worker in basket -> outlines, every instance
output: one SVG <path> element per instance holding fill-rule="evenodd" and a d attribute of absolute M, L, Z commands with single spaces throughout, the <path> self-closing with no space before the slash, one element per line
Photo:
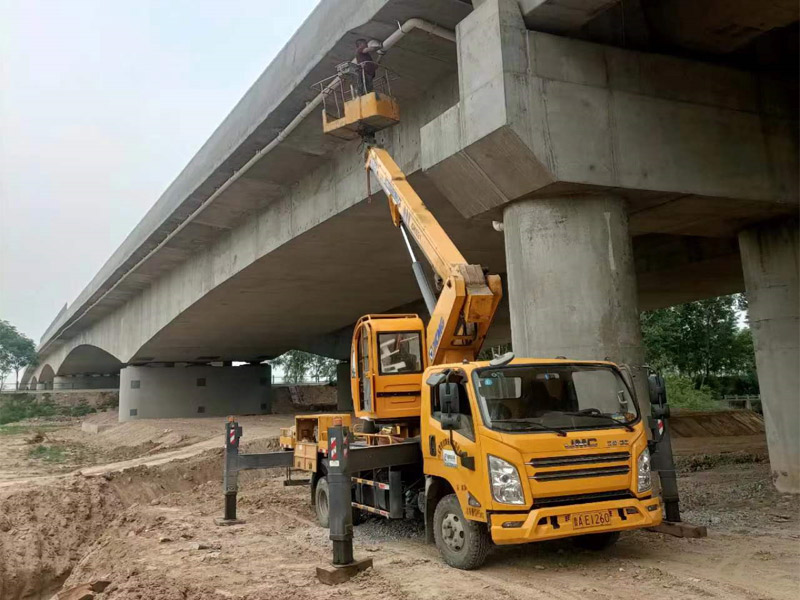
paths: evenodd
<path fill-rule="evenodd" d="M 366 39 L 361 38 L 356 41 L 356 51 L 355 60 L 361 70 L 359 82 L 359 89 L 361 96 L 374 91 L 373 82 L 376 74 L 377 66 L 371 54 L 371 50 L 378 48 L 369 45 Z"/>

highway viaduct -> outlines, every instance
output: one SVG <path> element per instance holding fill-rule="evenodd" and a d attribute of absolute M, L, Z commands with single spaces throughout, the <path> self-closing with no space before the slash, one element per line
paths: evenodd
<path fill-rule="evenodd" d="M 369 194 L 360 144 L 322 136 L 320 109 L 304 110 L 316 95 L 312 84 L 332 75 L 336 64 L 352 58 L 355 39 L 399 38 L 382 60 L 397 76 L 392 89 L 401 106 L 401 123 L 377 135 L 469 260 L 502 274 L 508 290 L 490 342 L 512 342 L 517 355 L 605 358 L 634 365 L 640 390 L 643 355 L 638 312 L 735 292 L 747 291 L 774 478 L 779 490 L 800 492 L 800 410 L 798 368 L 797 6 L 793 1 L 657 0 L 324 0 L 75 301 L 62 309 L 40 341 L 40 365 L 24 374 L 24 383 L 38 388 L 121 385 L 120 418 L 268 411 L 269 367 L 259 363 L 295 347 L 347 361 L 351 326 L 361 314 L 422 306 L 400 236 L 391 224 L 382 193 Z M 249 367 L 230 367 L 230 361 L 248 361 Z"/>

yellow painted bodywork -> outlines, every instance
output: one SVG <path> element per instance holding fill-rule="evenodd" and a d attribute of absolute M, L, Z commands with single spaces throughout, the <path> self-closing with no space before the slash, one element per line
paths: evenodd
<path fill-rule="evenodd" d="M 355 139 L 367 131 L 375 131 L 383 129 L 399 122 L 399 108 L 395 100 L 388 95 L 377 92 L 373 92 L 356 97 L 344 103 L 343 114 L 340 118 L 333 118 L 324 111 L 322 112 L 323 124 L 323 131 L 327 134 L 344 139 Z"/>
<path fill-rule="evenodd" d="M 417 314 L 395 314 L 393 315 L 367 315 L 361 318 L 355 326 L 351 348 L 351 391 L 354 402 L 354 413 L 359 418 L 391 421 L 418 417 L 420 413 L 420 398 L 422 383 L 422 373 L 428 365 L 424 350 L 426 348 L 423 322 Z M 391 332 L 416 332 L 420 334 L 423 351 L 420 373 L 396 374 L 381 374 L 378 367 L 379 361 L 377 341 L 379 334 Z M 361 344 L 362 332 L 366 334 L 368 345 L 366 349 L 367 369 L 363 369 L 363 360 Z M 364 396 L 365 392 L 373 404 L 369 408 Z M 366 387 L 363 392 L 362 385 Z"/>
<path fill-rule="evenodd" d="M 299 415 L 295 416 L 295 425 L 286 432 L 291 436 L 291 442 L 288 441 L 284 447 L 284 428 L 281 432 L 280 444 L 285 448 L 293 448 L 300 443 L 317 443 L 320 451 L 327 452 L 328 442 L 328 429 L 333 426 L 335 420 L 340 420 L 342 425 L 352 428 L 352 415 L 348 413 L 322 413 L 320 414 Z"/>
<path fill-rule="evenodd" d="M 421 435 L 425 474 L 445 479 L 457 494 L 463 513 L 467 519 L 488 523 L 493 540 L 498 544 L 515 544 L 587 533 L 649 527 L 659 524 L 662 518 L 659 500 L 650 490 L 640 494 L 636 493 L 638 456 L 648 445 L 642 421 L 634 423 L 632 433 L 621 427 L 601 427 L 591 430 L 567 431 L 566 438 L 548 431 L 517 433 L 498 432 L 485 427 L 473 387 L 467 385 L 474 430 L 474 440 L 457 431 L 444 431 L 431 413 L 430 388 L 423 385 L 421 401 Z M 527 463 L 536 458 L 595 454 L 599 455 L 624 448 L 631 454 L 627 462 L 629 473 L 589 478 L 584 477 L 551 481 L 535 481 L 532 476 L 537 472 L 585 469 L 586 465 L 542 467 L 536 469 Z M 488 455 L 503 459 L 516 467 L 525 497 L 525 505 L 500 504 L 492 497 L 488 466 Z M 625 499 L 532 509 L 535 499 L 619 491 L 630 490 L 630 497 Z M 575 531 L 572 527 L 571 516 L 584 511 L 612 511 L 610 524 Z M 466 364 L 438 365 L 427 370 L 423 378 L 447 368 L 461 370 L 471 382 L 473 370 L 487 366 L 489 362 L 473 362 Z M 474 458 L 474 470 L 463 466 L 460 458 L 456 467 L 446 467 L 441 457 L 444 449 L 452 449 L 458 454 Z M 516 359 L 510 364 L 580 364 L 581 361 Z M 575 440 L 593 439 L 594 447 L 577 450 L 571 448 Z M 503 528 L 505 521 L 523 521 L 521 527 Z M 623 462 L 593 463 L 591 467 L 618 466 Z M 584 361 L 588 365 L 604 365 L 616 369 L 611 362 Z M 431 454 L 430 435 L 434 438 L 435 453 Z M 481 506 L 469 503 L 469 495 Z M 551 517 L 556 517 L 556 528 Z"/>
<path fill-rule="evenodd" d="M 442 290 L 427 328 L 428 364 L 436 364 L 476 359 L 503 294 L 500 277 L 496 275 L 485 275 L 480 265 L 470 265 L 406 179 L 405 175 L 388 153 L 381 148 L 371 147 L 367 153 L 366 166 L 375 176 L 388 198 L 391 216 L 396 226 L 404 225 L 417 244 L 436 274 L 442 281 Z"/>
<path fill-rule="evenodd" d="M 448 368 L 462 371 L 471 382 L 472 372 L 490 363 L 475 362 L 503 294 L 499 275 L 486 275 L 480 265 L 469 264 L 406 179 L 405 175 L 386 151 L 373 146 L 367 149 L 366 169 L 374 175 L 387 196 L 394 225 L 406 228 L 443 284 L 427 328 L 417 314 L 368 315 L 359 320 L 354 330 L 351 354 L 351 387 L 356 417 L 388 422 L 419 418 L 424 474 L 447 481 L 456 494 L 466 519 L 487 523 L 495 544 L 515 544 L 581 534 L 654 526 L 661 522 L 660 501 L 650 490 L 637 494 L 637 457 L 648 446 L 643 422 L 635 422 L 632 432 L 620 427 L 599 427 L 595 430 L 568 431 L 566 438 L 548 431 L 516 433 L 498 432 L 485 427 L 472 384 L 467 386 L 473 422 L 474 439 L 455 431 L 443 431 L 439 422 L 431 416 L 430 386 L 423 384 L 432 373 Z M 591 438 L 596 446 L 579 451 L 583 454 L 602 454 L 623 447 L 629 450 L 628 473 L 537 482 L 533 477 L 537 471 L 529 464 L 534 457 L 565 457 L 575 453 L 574 441 Z M 346 103 L 343 118 L 332 120 L 323 112 L 324 132 L 348 139 L 395 124 L 400 114 L 393 99 L 371 93 Z M 424 367 L 421 373 L 381 374 L 378 370 L 378 335 L 383 332 L 419 332 L 424 348 Z M 523 506 L 498 503 L 492 496 L 488 465 L 489 454 L 505 460 L 516 467 L 526 497 Z M 534 499 L 626 491 L 628 497 L 606 501 L 534 508 Z M 573 529 L 572 515 L 603 510 L 608 522 L 585 529 Z M 516 359 L 511 364 L 550 364 L 579 362 L 544 359 Z M 445 466 L 442 451 L 451 447 L 459 457 L 455 466 Z M 619 466 L 620 460 L 592 463 L 592 467 Z M 612 363 L 587 361 L 586 365 L 605 365 L 618 370 Z M 582 469 L 585 465 L 561 466 L 555 470 Z M 463 456 L 474 459 L 474 464 L 462 465 Z M 324 453 L 328 445 L 318 441 L 319 450 Z"/>

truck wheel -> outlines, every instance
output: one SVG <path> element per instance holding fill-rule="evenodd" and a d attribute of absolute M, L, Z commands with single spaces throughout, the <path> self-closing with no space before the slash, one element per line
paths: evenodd
<path fill-rule="evenodd" d="M 434 535 L 436 545 L 445 562 L 449 565 L 458 569 L 469 570 L 477 568 L 483 564 L 491 544 L 490 536 L 484 524 L 468 520 L 464 517 L 456 494 L 451 494 L 442 498 L 437 505 L 434 514 Z"/>
<path fill-rule="evenodd" d="M 315 510 L 318 522 L 322 527 L 327 528 L 329 527 L 329 489 L 327 477 L 322 477 L 317 482 L 315 493 Z"/>
<path fill-rule="evenodd" d="M 322 477 L 317 482 L 315 490 L 315 510 L 318 522 L 323 528 L 329 528 L 329 487 L 327 477 Z M 352 523 L 354 526 L 363 523 L 365 514 L 360 510 L 353 508 L 352 515 Z"/>
<path fill-rule="evenodd" d="M 594 551 L 600 551 L 608 548 L 617 542 L 620 536 L 620 532 L 608 532 L 603 533 L 583 535 L 575 537 L 573 541 L 575 545 L 582 549 Z"/>

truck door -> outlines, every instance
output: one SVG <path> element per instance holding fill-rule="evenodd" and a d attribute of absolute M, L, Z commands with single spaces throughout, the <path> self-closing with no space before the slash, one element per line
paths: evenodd
<path fill-rule="evenodd" d="M 373 408 L 372 371 L 372 363 L 370 353 L 370 326 L 366 323 L 362 323 L 356 333 L 354 348 L 353 364 L 351 370 L 351 387 L 353 395 L 357 403 L 357 408 L 361 411 L 372 412 Z"/>
<path fill-rule="evenodd" d="M 443 430 L 441 425 L 442 417 L 438 386 L 423 385 L 423 401 L 422 434 L 425 474 L 444 478 L 450 483 L 459 498 L 464 514 L 470 520 L 486 521 L 485 507 L 481 503 L 485 497 L 484 488 L 486 484 L 483 474 L 485 470 L 480 457 L 480 448 L 475 429 L 477 423 L 473 417 L 476 407 L 468 391 L 468 379 L 463 371 L 453 370 L 448 377 L 448 381 L 456 384 L 459 390 L 460 404 L 458 429 L 450 431 Z"/>

